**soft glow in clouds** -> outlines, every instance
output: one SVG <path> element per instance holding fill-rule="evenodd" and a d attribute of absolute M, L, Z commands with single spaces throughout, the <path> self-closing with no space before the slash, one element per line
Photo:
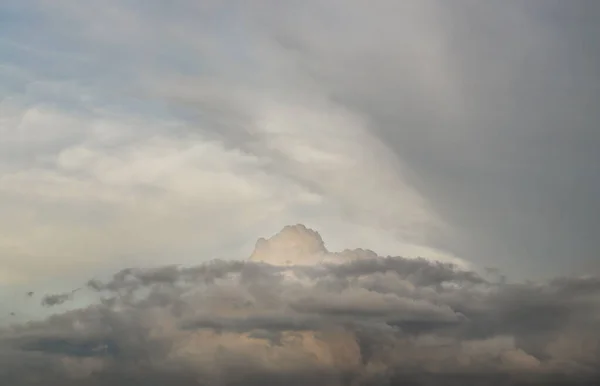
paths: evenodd
<path fill-rule="evenodd" d="M 7 268 L 14 270 L 13 280 L 29 280 L 38 275 L 56 274 L 63 269 L 83 264 L 105 264 L 124 255 L 146 258 L 153 253 L 166 255 L 217 251 L 239 232 L 296 218 L 308 217 L 317 222 L 320 216 L 347 215 L 369 225 L 401 226 L 405 239 L 423 243 L 424 227 L 436 224 L 416 193 L 407 188 L 387 165 L 368 156 L 376 154 L 368 145 L 368 133 L 351 128 L 352 121 L 336 122 L 335 116 L 309 110 L 292 112 L 281 106 L 254 125 L 264 138 L 264 150 L 270 157 L 224 147 L 221 143 L 200 134 L 173 135 L 183 124 L 140 121 L 87 120 L 46 111 L 29 109 L 13 117 L 18 127 L 6 125 L 7 139 L 26 146 L 34 141 L 59 143 L 54 154 L 41 155 L 33 165 L 8 164 L 0 182 L 0 192 L 6 199 L 8 216 L 4 217 L 3 237 L 6 241 L 5 253 L 19 254 L 22 258 L 11 262 L 7 258 Z M 48 130 L 57 130 L 48 139 L 34 133 L 42 122 Z M 36 262 L 49 256 L 55 257 L 51 267 L 39 267 Z M 28 141 L 22 134 L 34 136 Z"/>
<path fill-rule="evenodd" d="M 398 382 L 397 372 L 411 367 L 428 374 L 455 368 L 510 374 L 517 367 L 564 374 L 592 368 L 598 356 L 587 334 L 597 322 L 594 279 L 580 279 L 581 274 L 599 275 L 600 193 L 600 108 L 599 2 L 591 0 L 544 0 L 483 2 L 472 0 L 291 1 L 107 0 L 3 0 L 0 5 L 0 325 L 17 324 L 1 338 L 0 354 L 14 384 L 85 379 L 100 385 L 153 374 L 154 383 L 203 381 L 208 384 L 235 384 L 231 370 L 246 366 L 244 381 L 360 384 Z M 411 335 L 406 324 L 397 332 L 401 310 L 427 323 L 434 332 Z M 298 222 L 319 231 L 327 245 L 303 228 L 291 228 L 253 250 L 256 239 Z M 87 277 L 104 281 L 126 268 L 110 288 L 72 292 Z M 222 284 L 206 283 L 192 272 L 228 267 Z M 427 265 L 427 261 L 450 263 L 461 269 L 461 284 L 453 283 L 444 265 Z M 244 295 L 262 299 L 247 321 L 235 319 L 250 305 Z M 378 343 L 375 352 L 363 344 L 356 325 Z M 189 277 L 156 285 L 148 271 L 161 277 Z M 384 256 L 404 256 L 402 263 L 373 256 L 371 249 Z M 498 280 L 494 285 L 477 279 L 484 271 Z M 542 325 L 538 336 L 528 317 Z M 199 268 L 161 269 L 172 264 Z M 60 338 L 70 327 L 78 336 Z M 204 340 L 207 352 L 192 343 Z M 550 284 L 523 284 L 529 279 Z M 352 270 L 371 269 L 365 276 Z M 88 355 L 96 347 L 103 355 Z"/>
<path fill-rule="evenodd" d="M 597 99 L 598 57 L 594 39 L 596 6 L 583 0 L 567 5 L 549 0 L 527 5 L 513 1 L 485 5 L 466 0 L 450 5 L 442 1 L 381 1 L 376 7 L 357 1 L 260 2 L 252 5 L 233 1 L 203 2 L 183 0 L 167 5 L 154 1 L 88 3 L 38 0 L 33 2 L 5 1 L 0 11 L 7 23 L 0 42 L 2 98 L 0 109 L 0 204 L 2 208 L 0 250 L 3 283 L 25 283 L 43 274 L 39 261 L 52 261 L 55 268 L 92 273 L 101 266 L 117 269 L 125 260 L 157 264 L 176 254 L 183 260 L 248 252 L 255 235 L 272 232 L 289 223 L 302 222 L 319 228 L 334 245 L 347 245 L 347 240 L 395 254 L 464 260 L 525 276 L 550 276 L 570 269 L 573 273 L 595 271 L 597 215 L 593 208 L 600 187 L 595 169 L 598 115 L 588 102 Z"/>

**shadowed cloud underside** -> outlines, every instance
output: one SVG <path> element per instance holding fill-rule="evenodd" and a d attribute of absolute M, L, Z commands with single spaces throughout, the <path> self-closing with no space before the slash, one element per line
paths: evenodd
<path fill-rule="evenodd" d="M 317 384 L 322 385 L 429 385 L 478 384 L 544 384 L 550 380 L 564 385 L 597 380 L 600 357 L 600 313 L 600 279 L 592 277 L 559 278 L 543 283 L 510 283 L 489 278 L 447 262 L 379 256 L 371 250 L 328 251 L 319 233 L 302 225 L 288 226 L 270 239 L 259 239 L 250 260 L 216 260 L 190 267 L 126 268 L 106 280 L 91 279 L 83 291 L 99 294 L 98 302 L 44 319 L 0 329 L 0 377 L 14 385 L 128 385 L 134 382 L 151 385 L 165 382 L 177 385 Z M 45 297 L 45 306 L 68 300 L 70 294 Z"/>

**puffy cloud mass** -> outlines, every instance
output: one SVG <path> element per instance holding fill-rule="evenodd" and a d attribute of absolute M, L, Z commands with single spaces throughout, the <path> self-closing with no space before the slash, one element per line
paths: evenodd
<path fill-rule="evenodd" d="M 543 283 L 513 283 L 492 278 L 447 262 L 380 256 L 369 250 L 328 251 L 319 234 L 301 225 L 286 227 L 271 239 L 259 239 L 249 260 L 216 260 L 193 267 L 168 266 L 148 269 L 134 268 L 122 270 L 106 280 L 91 279 L 83 290 L 98 295 L 98 302 L 41 320 L 0 329 L 0 380 L 9 385 L 99 385 L 363 385 L 576 384 L 597 381 L 600 356 L 600 279 L 593 277 L 559 278 Z M 70 300 L 74 293 L 46 296 L 43 301 L 47 307 Z"/>

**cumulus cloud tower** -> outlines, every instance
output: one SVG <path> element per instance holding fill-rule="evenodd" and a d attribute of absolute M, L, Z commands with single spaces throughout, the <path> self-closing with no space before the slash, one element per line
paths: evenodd
<path fill-rule="evenodd" d="M 284 227 L 280 232 L 268 239 L 260 238 L 257 242 L 254 250 L 250 258 L 251 261 L 267 263 L 273 265 L 303 265 L 314 264 L 327 261 L 332 260 L 319 233 L 301 224 L 297 224 Z"/>

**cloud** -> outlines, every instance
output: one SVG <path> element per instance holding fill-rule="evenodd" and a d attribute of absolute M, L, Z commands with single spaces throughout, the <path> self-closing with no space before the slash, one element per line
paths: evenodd
<path fill-rule="evenodd" d="M 51 273 L 79 274 L 93 265 L 95 270 L 118 269 L 124 258 L 131 264 L 161 264 L 172 252 L 184 256 L 226 256 L 250 249 L 256 233 L 270 233 L 284 224 L 300 221 L 320 228 L 332 243 L 342 244 L 349 233 L 358 245 L 409 255 L 423 255 L 458 260 L 448 249 L 431 241 L 434 234 L 447 226 L 423 195 L 407 182 L 403 164 L 374 133 L 369 118 L 329 97 L 325 85 L 309 79 L 291 51 L 280 48 L 279 28 L 266 10 L 286 13 L 279 5 L 267 1 L 257 8 L 225 1 L 205 7 L 184 0 L 172 5 L 110 2 L 100 7 L 71 1 L 38 2 L 8 7 L 23 19 L 7 32 L 6 40 L 11 48 L 10 68 L 23 68 L 27 75 L 11 91 L 1 104 L 0 131 L 6 140 L 0 146 L 0 201 L 4 215 L 0 222 L 0 254 L 10 261 L 3 264 L 3 281 L 17 284 L 47 276 L 39 261 L 55 260 Z M 21 32 L 28 28 L 42 30 L 35 36 L 48 36 L 45 44 Z M 31 15 L 39 15 L 41 20 L 31 25 Z"/>
<path fill-rule="evenodd" d="M 259 239 L 250 260 L 215 260 L 195 266 L 173 266 L 123 269 L 107 280 L 89 280 L 87 290 L 101 295 L 99 302 L 36 321 L 4 328 L 0 333 L 0 375 L 15 385 L 58 384 L 125 385 L 129 382 L 222 385 L 263 383 L 280 384 L 368 385 L 375 384 L 453 384 L 457 382 L 506 382 L 514 384 L 544 383 L 548 378 L 568 382 L 594 380 L 600 360 L 600 341 L 595 333 L 600 325 L 600 287 L 597 277 L 564 277 L 541 283 L 515 283 L 485 280 L 481 275 L 450 263 L 398 257 L 382 257 L 369 250 L 328 251 L 319 233 L 302 225 L 288 226 L 269 239 Z M 46 300 L 65 300 L 70 294 L 45 296 Z"/>
<path fill-rule="evenodd" d="M 68 1 L 19 3 L 13 0 L 2 3 L 14 20 L 1 39 L 6 64 L 0 70 L 7 97 L 2 101 L 0 169 L 6 176 L 2 210 L 30 214 L 19 221 L 7 218 L 0 253 L 26 261 L 82 254 L 64 246 L 49 248 L 31 217 L 57 224 L 51 209 L 38 207 L 49 197 L 31 197 L 31 192 L 48 191 L 47 195 L 78 199 L 61 204 L 79 219 L 93 213 L 122 213 L 122 207 L 105 208 L 125 199 L 134 200 L 148 193 L 138 186 L 142 179 L 154 186 L 168 181 L 197 208 L 215 191 L 197 189 L 200 182 L 217 172 L 199 173 L 192 167 L 203 159 L 196 154 L 182 160 L 173 154 L 151 158 L 160 141 L 174 153 L 183 151 L 181 141 L 222 146 L 212 157 L 233 161 L 221 188 L 242 187 L 240 200 L 248 200 L 256 189 L 272 192 L 269 219 L 251 220 L 264 211 L 258 210 L 239 228 L 227 221 L 208 241 L 233 229 L 224 239 L 246 247 L 255 233 L 271 232 L 287 223 L 300 221 L 318 227 L 332 242 L 341 244 L 345 236 L 333 234 L 343 227 L 351 228 L 356 244 L 382 248 L 369 234 L 385 234 L 390 253 L 454 256 L 486 266 L 498 266 L 514 275 L 547 276 L 570 270 L 577 272 L 595 271 L 598 227 L 595 201 L 600 185 L 596 174 L 599 112 L 589 102 L 597 99 L 599 58 L 595 43 L 597 6 L 586 0 L 562 2 L 534 0 L 533 6 L 511 1 L 488 5 L 464 0 L 450 6 L 443 0 L 382 1 L 376 8 L 354 0 L 324 4 L 314 0 L 292 5 L 263 0 L 258 7 L 233 1 L 202 2 L 182 0 L 166 6 L 156 1 L 126 3 L 111 0 L 99 5 Z M 185 245 L 179 235 L 206 225 L 177 218 L 174 235 L 159 226 L 163 213 L 179 213 L 175 202 L 151 197 L 164 212 L 125 213 L 136 218 L 134 234 L 156 233 L 154 254 L 165 255 L 174 244 Z M 30 267 L 6 267 L 5 283 L 37 276 Z M 133 241 L 98 254 L 133 255 L 145 242 Z M 235 253 L 218 244 L 208 250 L 187 244 L 186 255 Z M 61 233 L 83 232 L 77 221 L 64 217 Z M 170 164 L 166 176 L 140 164 Z M 232 218 L 229 214 L 215 216 L 199 211 L 191 218 Z M 251 182 L 260 175 L 269 176 L 257 186 Z M 120 177 L 122 193 L 112 186 Z M 88 172 L 100 179 L 90 184 Z M 135 186 L 124 187 L 129 176 Z M 288 198 L 303 196 L 300 204 Z M 115 145 L 123 132 L 128 138 Z M 106 246 L 98 240 L 93 249 Z M 102 199 L 103 208 L 92 203 Z M 281 193 L 280 186 L 293 187 Z"/>
<path fill-rule="evenodd" d="M 66 114 L 58 110 L 13 106 L 12 120 L 19 123 L 19 130 L 13 131 L 9 121 L 4 126 L 7 140 L 14 141 L 12 150 L 18 157 L 3 153 L 0 159 L 4 171 L 0 177 L 0 194 L 5 214 L 0 222 L 0 254 L 7 257 L 2 263 L 6 282 L 23 283 L 53 274 L 79 272 L 94 263 L 95 270 L 116 270 L 125 255 L 132 265 L 143 258 L 145 266 L 153 261 L 158 264 L 170 254 L 226 256 L 243 249 L 251 229 L 280 227 L 281 222 L 305 219 L 331 229 L 344 229 L 343 233 L 329 235 L 340 243 L 350 231 L 358 241 L 411 255 L 424 255 L 456 261 L 460 259 L 428 246 L 418 225 L 428 229 L 428 215 L 414 195 L 401 202 L 397 200 L 398 191 L 405 191 L 389 169 L 381 182 L 392 181 L 380 197 L 371 199 L 370 189 L 360 182 L 372 169 L 385 170 L 384 166 L 362 161 L 360 170 L 351 154 L 361 151 L 349 140 L 342 143 L 335 139 L 345 123 L 332 127 L 328 142 L 338 141 L 340 151 L 325 154 L 325 148 L 316 159 L 278 160 L 297 140 L 300 146 L 310 148 L 324 138 L 318 135 L 318 120 L 328 117 L 325 111 L 310 119 L 315 130 L 307 138 L 301 125 L 287 128 L 281 111 L 277 123 L 264 124 L 271 130 L 279 129 L 284 131 L 269 155 L 233 148 L 205 133 L 191 133 L 189 124 L 175 119 L 153 120 L 128 115 L 113 117 Z M 374 211 L 404 218 L 401 234 L 380 234 L 366 225 L 375 221 Z M 362 220 L 357 222 L 333 220 L 339 204 L 354 211 Z M 301 121 L 303 115 L 315 115 L 310 110 L 289 116 Z M 45 268 L 38 262 L 51 258 L 55 264 Z M 170 131 L 184 130 L 181 137 L 174 138 Z M 324 173 L 319 176 L 311 174 L 317 167 Z M 346 190 L 346 183 L 352 182 L 355 188 Z M 36 152 L 36 158 L 26 156 L 32 151 Z M 338 204 L 331 204 L 334 197 L 339 198 Z M 393 208 L 383 203 L 395 201 Z"/>
<path fill-rule="evenodd" d="M 41 304 L 44 306 L 50 307 L 62 304 L 72 299 L 73 295 L 80 289 L 76 289 L 70 292 L 59 294 L 53 294 L 45 295 L 42 299 Z"/>
<path fill-rule="evenodd" d="M 468 1 L 450 4 L 443 1 L 382 2 L 381 8 L 345 1 L 343 11 L 334 5 L 319 7 L 328 22 L 312 17 L 313 3 L 285 13 L 273 34 L 280 37 L 281 45 L 293 53 L 302 66 L 337 103 L 368 121 L 370 133 L 383 142 L 407 172 L 405 182 L 421 194 L 435 213 L 451 227 L 431 238 L 459 256 L 486 265 L 498 265 L 515 275 L 544 277 L 561 272 L 597 271 L 596 255 L 597 243 L 592 235 L 599 229 L 593 199 L 600 190 L 598 175 L 588 166 L 599 162 L 593 144 L 599 143 L 597 126 L 600 116 L 587 107 L 597 94 L 600 56 L 592 37 L 599 32 L 590 15 L 598 15 L 598 7 L 587 1 L 571 3 L 536 1 L 531 6 L 512 1 L 492 5 Z"/>
<path fill-rule="evenodd" d="M 12 384 L 228 384 L 339 384 L 484 383 L 517 381 L 575 383 L 579 374 L 592 376 L 598 364 L 598 279 L 576 273 L 598 273 L 598 121 L 598 5 L 588 0 L 484 3 L 470 0 L 382 0 L 375 6 L 354 0 L 285 2 L 275 1 L 142 1 L 4 0 L 0 12 L 8 20 L 0 38 L 0 252 L 0 303 L 6 321 L 22 323 L 2 330 L 0 341 L 0 378 Z M 50 304 L 66 300 L 65 288 L 74 288 L 88 277 L 87 287 L 63 305 L 14 304 L 27 291 L 44 294 Z M 297 221 L 319 230 L 328 243 L 306 227 L 292 226 L 271 239 L 260 240 L 248 261 L 226 260 L 250 254 L 256 234 L 267 234 Z M 483 265 L 501 269 L 482 276 L 475 271 Z M 522 280 L 562 276 L 537 283 Z M 71 309 L 44 320 L 46 314 Z"/>

